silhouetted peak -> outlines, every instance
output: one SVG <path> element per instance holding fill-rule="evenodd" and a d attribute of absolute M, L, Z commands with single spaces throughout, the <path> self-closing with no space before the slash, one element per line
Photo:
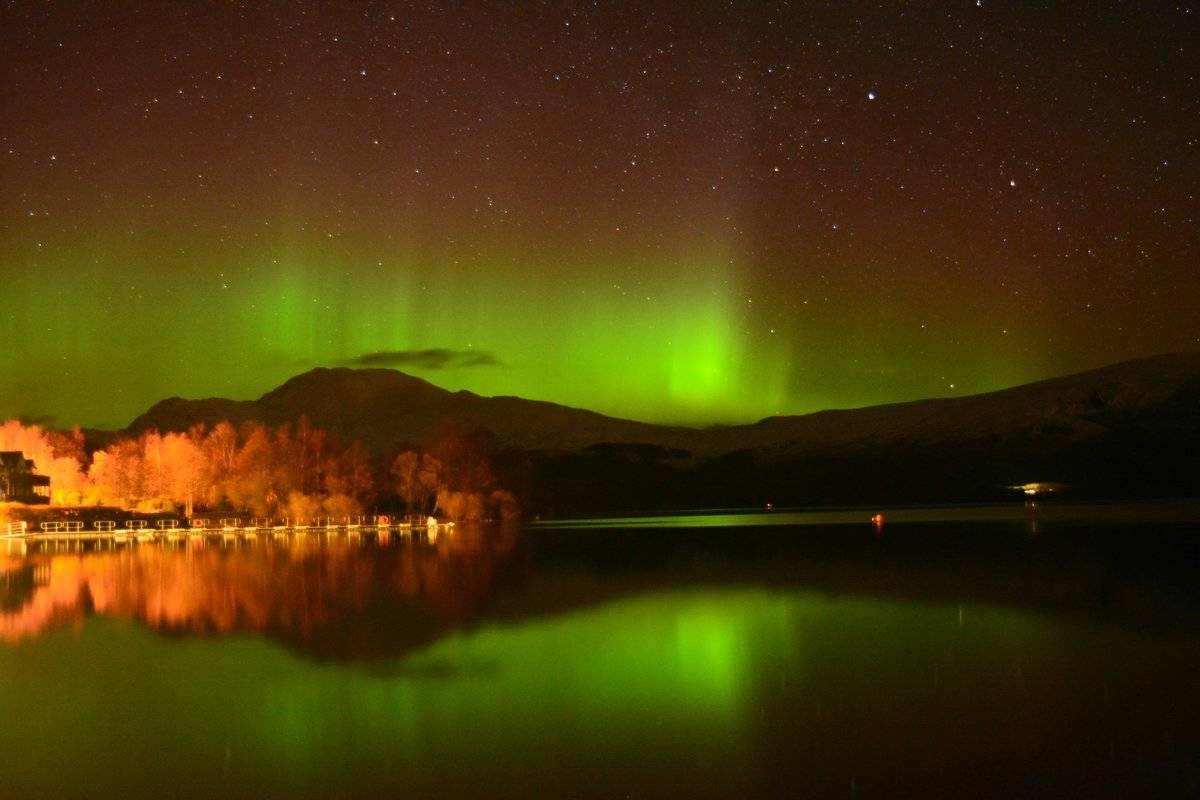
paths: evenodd
<path fill-rule="evenodd" d="M 422 379 L 394 369 L 378 368 L 357 369 L 346 367 L 318 367 L 293 377 L 262 397 L 263 401 L 275 397 L 289 397 L 306 394 L 312 395 L 349 392 L 354 393 L 380 394 L 396 392 L 423 392 L 442 393 L 446 391 Z"/>

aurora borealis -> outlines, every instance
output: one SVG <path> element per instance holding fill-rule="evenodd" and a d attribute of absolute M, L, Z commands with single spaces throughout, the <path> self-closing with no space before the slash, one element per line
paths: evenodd
<path fill-rule="evenodd" d="M 594 3 L 205 3 L 4 4 L 0 21 L 0 414 L 117 428 L 166 395 L 254 397 L 313 365 L 391 365 L 449 388 L 544 399 L 640 419 L 700 424 L 993 389 L 1142 355 L 1200 347 L 1197 210 L 1198 160 L 1197 10 L 1169 3 L 1064 3 L 1046 7 L 973 0 L 933 5 Z"/>

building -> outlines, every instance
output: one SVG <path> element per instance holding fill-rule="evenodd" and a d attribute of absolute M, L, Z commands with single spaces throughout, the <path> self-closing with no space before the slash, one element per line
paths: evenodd
<path fill-rule="evenodd" d="M 1065 492 L 1069 487 L 1065 484 L 1054 482 L 1031 482 L 1025 484 L 1010 486 L 1010 489 L 1017 490 L 1030 497 L 1043 496 Z"/>
<path fill-rule="evenodd" d="M 36 474 L 33 460 L 24 458 L 23 453 L 18 451 L 0 451 L 0 502 L 17 502 L 29 504 L 48 504 L 50 500 L 50 480 L 48 476 Z"/>

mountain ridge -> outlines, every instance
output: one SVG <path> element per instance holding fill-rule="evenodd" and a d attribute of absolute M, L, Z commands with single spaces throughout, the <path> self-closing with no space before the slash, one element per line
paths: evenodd
<path fill-rule="evenodd" d="M 181 431 L 197 423 L 260 421 L 273 425 L 307 416 L 311 422 L 379 449 L 425 441 L 443 422 L 455 421 L 467 428 L 486 427 L 511 444 L 534 450 L 577 450 L 598 443 L 642 443 L 688 450 L 703 457 L 741 450 L 827 444 L 849 445 L 857 441 L 938 441 L 955 438 L 965 432 L 989 434 L 1040 426 L 1044 433 L 1070 438 L 1102 433 L 1107 416 L 1155 406 L 1182 392 L 1200 388 L 1200 353 L 1174 353 L 1142 358 L 980 394 L 949 398 L 930 398 L 849 409 L 828 409 L 801 415 L 769 416 L 752 423 L 698 428 L 633 421 L 547 401 L 446 390 L 420 378 L 392 369 L 315 368 L 291 378 L 255 400 L 166 398 L 132 421 L 124 433 L 137 434 L 150 429 Z"/>
<path fill-rule="evenodd" d="M 137 434 L 147 430 L 181 431 L 200 421 L 211 426 L 225 418 L 236 424 L 252 419 L 274 425 L 306 416 L 315 425 L 329 428 L 348 438 L 360 438 L 375 449 L 425 441 L 442 423 L 453 420 L 468 428 L 487 427 L 506 441 L 531 449 L 575 449 L 600 441 L 642 441 L 661 437 L 661 431 L 682 431 L 677 427 L 627 420 L 551 402 L 508 396 L 485 397 L 466 390 L 452 391 L 396 370 L 318 367 L 291 378 L 255 400 L 236 401 L 217 397 L 191 401 L 173 397 L 157 403 L 127 426 L 124 433 Z"/>
<path fill-rule="evenodd" d="M 977 395 L 917 400 L 853 409 L 830 409 L 804 415 L 767 417 L 753 423 L 702 429 L 637 422 L 543 401 L 452 392 L 392 369 L 318 368 L 292 378 L 253 401 L 164 399 L 135 420 L 125 432 L 185 430 L 195 423 L 256 420 L 273 426 L 303 417 L 347 440 L 359 439 L 380 457 L 426 441 L 450 421 L 467 430 L 488 429 L 502 442 L 528 452 L 532 464 L 530 510 L 547 514 L 626 513 L 635 510 L 729 506 L 997 501 L 1015 496 L 1012 486 L 1035 482 L 1060 484 L 1095 499 L 1200 496 L 1200 470 L 1195 469 L 1195 453 L 1200 451 L 1200 353 L 1178 353 L 1142 358 Z"/>

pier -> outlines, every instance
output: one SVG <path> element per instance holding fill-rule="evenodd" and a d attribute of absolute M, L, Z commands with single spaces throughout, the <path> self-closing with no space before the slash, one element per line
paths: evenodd
<path fill-rule="evenodd" d="M 168 542 L 197 538 L 207 539 L 256 538 L 263 535 L 284 536 L 300 536 L 310 534 L 342 534 L 351 536 L 368 532 L 384 535 L 423 532 L 432 540 L 442 531 L 452 528 L 455 524 L 430 517 L 393 518 L 385 515 L 332 518 L 326 517 L 303 518 L 248 518 L 138 519 L 96 520 L 87 525 L 81 520 L 59 520 L 0 523 L 0 541 L 29 543 L 36 542 L 71 543 L 96 542 Z"/>

